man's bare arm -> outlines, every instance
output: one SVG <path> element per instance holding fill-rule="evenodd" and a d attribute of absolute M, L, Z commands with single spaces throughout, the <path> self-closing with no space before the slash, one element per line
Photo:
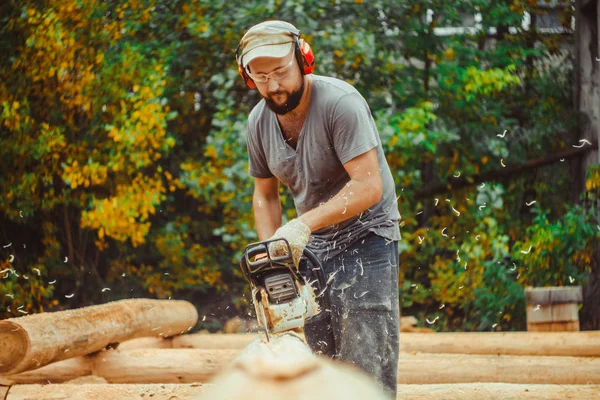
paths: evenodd
<path fill-rule="evenodd" d="M 269 178 L 255 178 L 254 182 L 253 207 L 256 230 L 260 241 L 266 240 L 270 238 L 280 226 L 282 221 L 282 209 L 279 194 L 279 180 L 275 177 Z"/>
<path fill-rule="evenodd" d="M 307 225 L 308 225 L 312 232 L 348 219 L 361 213 L 380 201 L 383 195 L 383 189 L 376 149 L 374 148 L 367 152 L 358 156 L 344 164 L 344 167 L 351 179 L 332 199 L 318 207 L 302 215 L 299 219 Z"/>

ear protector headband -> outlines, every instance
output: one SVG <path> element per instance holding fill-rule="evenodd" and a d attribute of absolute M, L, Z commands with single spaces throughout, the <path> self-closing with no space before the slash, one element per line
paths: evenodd
<path fill-rule="evenodd" d="M 314 54 L 308 43 L 303 40 L 305 39 L 300 39 L 301 34 L 299 30 L 295 29 L 290 29 L 274 24 L 272 26 L 290 33 L 295 38 L 294 45 L 294 53 L 302 74 L 304 75 L 313 73 L 315 68 L 315 59 Z M 235 55 L 238 66 L 238 72 L 245 81 L 248 86 L 253 89 L 256 88 L 256 84 L 252 80 L 243 66 L 243 57 L 239 54 L 242 42 L 240 41 L 236 49 Z"/>

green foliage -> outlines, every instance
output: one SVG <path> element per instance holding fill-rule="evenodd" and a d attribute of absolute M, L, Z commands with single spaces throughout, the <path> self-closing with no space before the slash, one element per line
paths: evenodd
<path fill-rule="evenodd" d="M 566 211 L 561 218 L 554 221 L 549 220 L 547 210 L 543 210 L 539 207 L 535 207 L 532 211 L 536 216 L 533 220 L 533 224 L 527 227 L 526 234 L 523 240 L 516 241 L 513 248 L 513 258 L 518 263 L 522 281 L 532 286 L 560 286 L 581 285 L 585 269 L 591 268 L 592 250 L 592 244 L 597 242 L 600 237 L 600 231 L 597 227 L 600 215 L 595 215 L 593 208 L 588 209 L 579 205 L 566 205 Z"/>

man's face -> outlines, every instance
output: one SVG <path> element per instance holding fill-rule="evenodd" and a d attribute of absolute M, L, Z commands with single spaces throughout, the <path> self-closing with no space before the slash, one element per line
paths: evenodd
<path fill-rule="evenodd" d="M 258 76 L 268 75 L 266 82 L 260 82 L 260 79 L 254 79 L 254 82 L 261 96 L 265 99 L 266 103 L 271 110 L 277 114 L 283 115 L 293 110 L 299 105 L 304 89 L 304 80 L 301 73 L 292 48 L 292 50 L 288 56 L 281 58 L 260 57 L 253 60 L 248 65 L 251 77 Z"/>

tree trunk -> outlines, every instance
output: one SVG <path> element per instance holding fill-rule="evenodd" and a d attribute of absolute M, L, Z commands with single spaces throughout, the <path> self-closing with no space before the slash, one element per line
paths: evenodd
<path fill-rule="evenodd" d="M 187 332 L 196 324 L 198 317 L 196 309 L 190 302 L 141 299 L 131 299 L 66 311 L 36 314 L 0 321 L 0 374 L 9 375 L 41 367 L 57 361 L 88 354 L 104 349 L 108 345 L 139 337 L 150 336 L 171 336 Z"/>

